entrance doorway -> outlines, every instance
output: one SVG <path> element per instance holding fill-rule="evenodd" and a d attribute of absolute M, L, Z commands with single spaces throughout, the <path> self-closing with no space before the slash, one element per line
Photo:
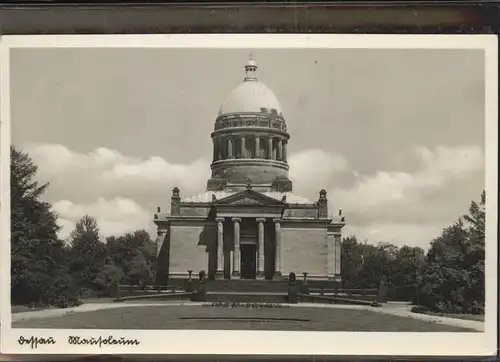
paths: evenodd
<path fill-rule="evenodd" d="M 241 244 L 240 248 L 241 252 L 241 279 L 256 279 L 256 244 Z"/>

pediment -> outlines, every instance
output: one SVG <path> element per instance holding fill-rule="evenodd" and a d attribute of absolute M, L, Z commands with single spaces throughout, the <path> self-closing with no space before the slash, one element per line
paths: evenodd
<path fill-rule="evenodd" d="M 232 202 L 229 204 L 236 205 L 266 205 L 260 200 L 258 200 L 254 198 L 248 197 L 243 197 Z"/>
<path fill-rule="evenodd" d="M 236 194 L 232 195 L 220 200 L 217 200 L 214 204 L 215 206 L 220 205 L 237 205 L 260 206 L 281 206 L 285 204 L 280 201 L 262 194 L 258 192 L 251 190 L 247 190 Z"/>

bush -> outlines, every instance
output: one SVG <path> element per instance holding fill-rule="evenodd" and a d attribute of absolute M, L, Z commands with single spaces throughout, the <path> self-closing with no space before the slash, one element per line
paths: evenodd
<path fill-rule="evenodd" d="M 415 306 L 411 308 L 411 312 L 415 313 L 419 313 L 421 314 L 429 312 L 429 309 L 427 307 L 423 306 Z"/>
<path fill-rule="evenodd" d="M 97 298 L 99 293 L 94 290 L 87 288 L 82 288 L 79 293 L 80 297 L 84 299 L 93 298 Z"/>

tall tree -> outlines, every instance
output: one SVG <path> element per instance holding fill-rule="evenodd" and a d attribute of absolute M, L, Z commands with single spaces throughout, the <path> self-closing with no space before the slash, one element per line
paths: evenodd
<path fill-rule="evenodd" d="M 359 273 L 363 265 L 363 254 L 362 250 L 361 245 L 357 240 L 355 236 L 350 236 L 343 239 L 341 253 L 341 274 L 343 286 L 347 288 L 354 288 L 358 287 L 359 281 Z"/>
<path fill-rule="evenodd" d="M 59 229 L 57 223 L 57 216 L 52 212 L 50 204 L 41 200 L 41 196 L 47 188 L 48 184 L 40 185 L 36 180 L 37 167 L 28 154 L 11 147 L 11 286 L 13 303 L 22 303 L 41 302 L 51 304 L 66 304 L 68 298 L 72 297 L 73 282 L 66 269 L 64 254 L 64 243 L 56 237 Z"/>
<path fill-rule="evenodd" d="M 70 234 L 71 252 L 71 273 L 80 286 L 85 288 L 94 289 L 96 286 L 94 282 L 100 271 L 104 268 L 106 256 L 105 245 L 99 240 L 99 229 L 96 220 L 88 215 L 84 215 L 76 225 L 75 230 Z"/>
<path fill-rule="evenodd" d="M 484 275 L 485 221 L 485 193 L 483 192 L 479 204 L 473 201 L 469 208 L 469 213 L 449 227 L 443 230 L 443 234 L 432 242 L 426 257 L 427 263 L 421 291 L 421 303 L 434 310 L 445 312 L 464 313 L 484 313 Z"/>

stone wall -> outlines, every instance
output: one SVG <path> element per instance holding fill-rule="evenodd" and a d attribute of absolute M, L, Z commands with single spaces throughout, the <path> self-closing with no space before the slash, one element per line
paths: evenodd
<path fill-rule="evenodd" d="M 214 269 L 214 260 L 216 266 L 216 229 L 215 225 L 208 225 L 206 226 L 172 226 L 170 232 L 170 248 L 169 257 L 170 255 L 169 276 L 172 277 L 187 276 L 187 270 L 191 269 L 195 275 L 201 270 L 208 272 Z"/>
<path fill-rule="evenodd" d="M 286 276 L 291 272 L 297 273 L 297 278 L 301 277 L 301 272 L 307 272 L 310 278 L 327 278 L 328 274 L 327 263 L 328 265 L 326 228 L 309 228 L 288 226 L 282 225 L 281 254 L 281 268 L 282 274 Z"/>
<path fill-rule="evenodd" d="M 193 207 L 181 205 L 180 212 L 180 216 L 200 216 L 207 217 L 210 211 L 210 207 Z"/>
<path fill-rule="evenodd" d="M 331 279 L 339 279 L 341 272 L 341 242 L 340 233 L 336 234 L 332 233 L 328 233 L 327 236 L 328 260 L 328 277 Z"/>
<path fill-rule="evenodd" d="M 318 210 L 315 208 L 289 208 L 285 210 L 284 214 L 284 218 L 316 218 L 318 215 Z"/>

